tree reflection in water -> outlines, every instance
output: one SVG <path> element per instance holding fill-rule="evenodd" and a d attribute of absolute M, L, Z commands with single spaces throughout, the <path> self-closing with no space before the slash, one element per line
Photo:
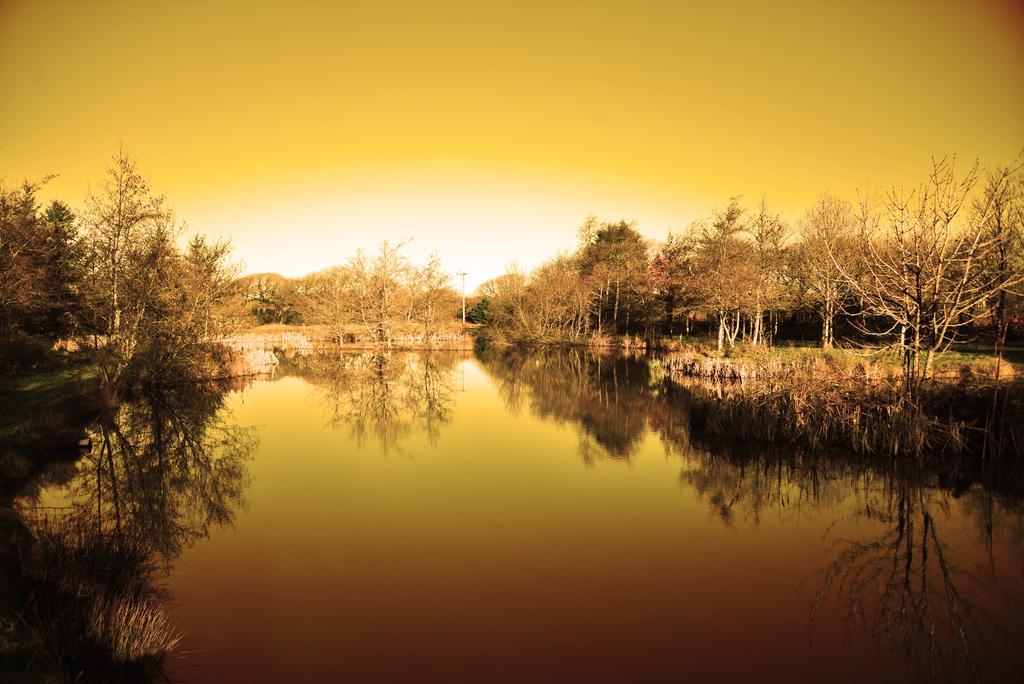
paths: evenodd
<path fill-rule="evenodd" d="M 859 484 L 854 515 L 879 523 L 882 533 L 865 539 L 836 539 L 838 554 L 826 573 L 812 610 L 812 620 L 830 598 L 844 608 L 848 634 L 863 629 L 884 648 L 902 656 L 915 675 L 954 680 L 1004 678 L 1013 671 L 1004 669 L 1017 658 L 1017 641 L 1024 628 L 1024 606 L 1006 589 L 993 552 L 994 527 L 986 527 L 984 544 L 989 550 L 988 558 L 971 553 L 972 548 L 962 541 L 943 537 L 944 525 L 953 521 L 953 505 L 977 524 L 997 519 L 1019 530 L 1021 517 L 1016 505 L 1006 506 L 977 486 L 958 501 L 952 494 L 903 476 L 864 477 Z"/>
<path fill-rule="evenodd" d="M 577 427 L 580 459 L 591 468 L 609 460 L 631 462 L 653 435 L 665 453 L 680 461 L 679 483 L 726 526 L 815 523 L 827 529 L 831 557 L 809 609 L 812 633 L 834 612 L 851 635 L 864 634 L 900 657 L 922 678 L 1008 677 L 1019 660 L 1015 641 L 1024 631 L 1020 587 L 1006 584 L 1015 577 L 1024 530 L 1019 490 L 969 482 L 963 477 L 829 454 L 703 439 L 699 427 L 726 388 L 672 383 L 644 359 L 574 350 L 489 350 L 478 357 L 510 412 L 522 411 Z M 90 430 L 95 449 L 75 464 L 53 467 L 6 504 L 0 539 L 5 600 L 3 643 L 15 643 L 21 661 L 11 671 L 33 670 L 74 680 L 83 671 L 105 681 L 159 676 L 163 656 L 176 644 L 177 628 L 167 620 L 160 580 L 170 563 L 214 526 L 230 525 L 244 498 L 254 435 L 234 425 L 224 409 L 224 387 L 172 389 L 125 404 L 100 418 Z M 331 425 L 347 427 L 355 440 L 395 450 L 419 431 L 435 444 L 454 413 L 456 354 L 366 353 L 292 360 L 284 367 L 317 387 Z M 38 495 L 41 485 L 61 496 Z"/>
<path fill-rule="evenodd" d="M 9 504 L 2 555 L 11 635 L 24 668 L 44 677 L 105 681 L 146 680 L 162 677 L 162 659 L 177 644 L 179 632 L 166 615 L 167 592 L 159 585 L 174 559 L 214 527 L 230 525 L 243 502 L 248 479 L 248 462 L 256 446 L 253 431 L 236 426 L 224 406 L 225 387 L 185 385 L 138 397 L 101 416 L 88 431 L 94 446 L 73 468 L 58 467 L 40 475 L 39 482 L 48 484 L 46 500 L 40 499 L 38 486 L 29 487 Z"/>
<path fill-rule="evenodd" d="M 694 489 L 697 495 L 724 524 L 731 527 L 739 520 L 757 526 L 768 509 L 783 523 L 823 521 L 834 559 L 822 572 L 823 579 L 810 608 L 811 638 L 815 638 L 815 620 L 824 612 L 840 611 L 849 639 L 861 633 L 904 660 L 912 676 L 923 679 L 978 680 L 1005 678 L 1017 661 L 1016 642 L 1024 631 L 1024 612 L 1020 586 L 1007 585 L 1018 571 L 1004 556 L 1019 554 L 1024 524 L 1019 497 L 995 495 L 992 490 L 975 483 L 958 495 L 938 486 L 936 474 L 895 468 L 835 454 L 809 454 L 802 451 L 720 445 L 684 452 L 681 481 Z M 961 530 L 944 536 L 947 525 L 974 525 L 975 538 Z"/>
<path fill-rule="evenodd" d="M 580 456 L 589 465 L 605 457 L 618 460 L 630 460 L 648 425 L 648 415 L 663 385 L 655 382 L 651 367 L 643 360 L 615 354 L 597 354 L 582 350 L 535 349 L 485 349 L 480 358 L 485 369 L 495 382 L 508 410 L 514 413 L 522 410 L 524 403 L 536 417 L 578 426 Z"/>
<path fill-rule="evenodd" d="M 334 427 L 347 426 L 353 439 L 362 446 L 369 439 L 375 439 L 385 451 L 400 450 L 401 443 L 417 431 L 423 431 L 432 445 L 437 443 L 441 430 L 452 418 L 455 387 L 453 372 L 460 358 L 457 353 L 357 352 L 328 356 L 310 356 L 292 360 L 284 371 L 299 376 L 316 386 L 327 414 L 328 423 Z"/>
<path fill-rule="evenodd" d="M 782 447 L 702 440 L 698 426 L 728 389 L 699 382 L 683 386 L 663 378 L 643 359 L 578 351 L 489 350 L 480 357 L 510 411 L 527 408 L 538 416 L 576 425 L 580 434 L 580 456 L 590 466 L 602 458 L 631 460 L 646 430 L 657 434 L 666 450 L 683 461 L 679 482 L 693 492 L 725 526 L 760 524 L 767 510 L 782 523 L 823 521 L 832 537 L 849 522 L 856 530 L 881 529 L 879 536 L 865 540 L 834 539 L 835 557 L 811 608 L 811 621 L 824 610 L 842 610 L 850 635 L 862 629 L 884 649 L 898 653 L 918 677 L 981 678 L 985 673 L 1007 676 L 1001 669 L 1016 662 L 1015 641 L 1024 631 L 1020 586 L 1014 594 L 1002 586 L 995 547 L 1017 554 L 1024 539 L 1024 518 L 1017 489 L 1007 496 L 995 495 L 991 485 L 972 484 L 942 471 L 908 472 L 888 463 Z M 980 545 L 960 534 L 943 537 L 943 525 L 955 518 L 973 523 Z M 957 485 L 955 493 L 939 486 L 947 480 Z M 829 519 L 837 511 L 851 511 L 844 519 Z"/>

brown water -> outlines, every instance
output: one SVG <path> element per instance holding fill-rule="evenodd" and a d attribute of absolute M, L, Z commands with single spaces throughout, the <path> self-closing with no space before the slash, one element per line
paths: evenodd
<path fill-rule="evenodd" d="M 123 434 L 136 427 L 153 441 L 153 424 L 160 427 L 158 477 L 113 463 L 105 481 L 102 468 L 87 461 L 41 496 L 46 504 L 100 510 L 107 526 L 136 527 L 160 550 L 170 591 L 170 618 L 186 635 L 167 665 L 173 680 L 186 682 L 651 682 L 694 680 L 902 681 L 908 678 L 1006 681 L 1019 669 L 1024 599 L 1024 518 L 1019 501 L 976 484 L 943 490 L 933 478 L 905 476 L 834 457 L 705 442 L 691 428 L 692 394 L 669 383 L 646 361 L 568 353 L 489 353 L 483 356 L 353 355 L 337 360 L 298 360 L 273 378 L 217 399 L 176 405 L 122 412 Z"/>

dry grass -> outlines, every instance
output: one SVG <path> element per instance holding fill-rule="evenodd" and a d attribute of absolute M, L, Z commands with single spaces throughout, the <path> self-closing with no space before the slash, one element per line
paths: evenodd
<path fill-rule="evenodd" d="M 832 447 L 875 456 L 930 458 L 964 458 L 992 454 L 1019 458 L 1023 449 L 1024 411 L 1021 406 L 1024 381 L 1010 362 L 985 356 L 956 354 L 939 365 L 915 402 L 910 404 L 900 390 L 900 369 L 893 356 L 880 352 L 874 355 L 839 349 L 825 351 L 811 348 L 740 349 L 730 357 L 691 346 L 662 356 L 661 362 L 670 377 L 681 383 L 686 377 L 734 384 L 720 396 L 705 396 L 699 412 L 704 429 L 714 435 L 800 444 L 813 448 Z"/>
<path fill-rule="evenodd" d="M 916 404 L 905 401 L 896 383 L 819 372 L 815 374 L 792 374 L 738 384 L 722 394 L 701 397 L 695 414 L 704 431 L 724 437 L 799 444 L 812 448 L 836 448 L 864 455 L 931 460 L 967 459 L 988 456 L 1019 460 L 1024 454 L 1024 379 L 1001 383 L 997 393 L 995 383 L 966 376 L 959 382 L 933 381 L 926 384 Z"/>
<path fill-rule="evenodd" d="M 838 349 L 827 350 L 801 347 L 783 347 L 738 349 L 728 355 L 693 346 L 679 348 L 663 355 L 661 363 L 670 374 L 720 381 L 730 381 L 804 379 L 843 383 L 851 381 L 891 382 L 900 377 L 899 361 L 892 353 L 881 351 L 873 352 Z M 960 354 L 952 354 L 936 363 L 932 377 L 937 380 L 962 381 L 966 379 L 985 380 L 1014 378 L 1021 372 L 1009 361 L 988 356 L 967 356 Z"/>
<path fill-rule="evenodd" d="M 101 535 L 92 528 L 73 524 L 58 524 L 44 520 L 33 525 L 34 535 L 27 554 L 22 558 L 23 573 L 30 585 L 30 599 L 21 614 L 37 652 L 46 655 L 64 671 L 73 671 L 84 666 L 116 669 L 145 662 L 157 667 L 162 658 L 176 647 L 181 637 L 179 630 L 171 623 L 164 607 L 167 597 L 156 581 L 156 567 L 146 543 L 117 535 Z"/>
<path fill-rule="evenodd" d="M 868 357 L 832 352 L 804 353 L 796 354 L 792 353 L 767 351 L 754 356 L 729 357 L 696 349 L 686 349 L 667 354 L 662 360 L 663 367 L 671 374 L 720 381 L 781 380 L 789 378 L 818 378 L 823 380 L 844 382 L 852 380 L 885 381 L 895 379 L 898 375 L 898 368 L 891 364 Z"/>
<path fill-rule="evenodd" d="M 620 335 L 605 335 L 594 335 L 588 338 L 583 346 L 594 349 L 620 349 L 625 351 L 640 352 L 646 351 L 650 348 L 648 340 L 640 336 Z"/>

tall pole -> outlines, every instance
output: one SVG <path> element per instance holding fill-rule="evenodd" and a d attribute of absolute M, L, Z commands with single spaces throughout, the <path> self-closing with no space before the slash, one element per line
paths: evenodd
<path fill-rule="evenodd" d="M 466 272 L 461 272 L 456 275 L 461 276 L 462 284 L 462 323 L 464 329 L 466 320 L 466 309 L 465 286 L 465 278 L 467 274 Z"/>

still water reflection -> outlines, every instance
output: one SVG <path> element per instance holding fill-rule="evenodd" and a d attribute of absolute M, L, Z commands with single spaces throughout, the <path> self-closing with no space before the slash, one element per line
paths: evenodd
<path fill-rule="evenodd" d="M 704 441 L 696 427 L 714 388 L 673 386 L 646 360 L 568 352 L 489 351 L 477 355 L 363 354 L 289 360 L 277 377 L 240 390 L 175 391 L 127 404 L 91 428 L 96 449 L 73 465 L 50 468 L 11 502 L 27 539 L 54 536 L 80 560 L 87 548 L 116 546 L 132 593 L 175 640 L 173 654 L 159 662 L 174 680 L 193 682 L 373 681 L 508 682 L 739 680 L 835 681 L 1004 680 L 1019 672 L 1024 610 L 1024 514 L 1013 490 L 885 468 L 830 455 Z M 54 600 L 30 616 L 39 643 L 68 668 L 84 668 L 81 652 L 63 653 L 69 631 L 96 629 Z M 51 586 L 52 575 L 37 569 L 33 587 Z M 24 548 L 48 561 L 38 542 Z"/>

